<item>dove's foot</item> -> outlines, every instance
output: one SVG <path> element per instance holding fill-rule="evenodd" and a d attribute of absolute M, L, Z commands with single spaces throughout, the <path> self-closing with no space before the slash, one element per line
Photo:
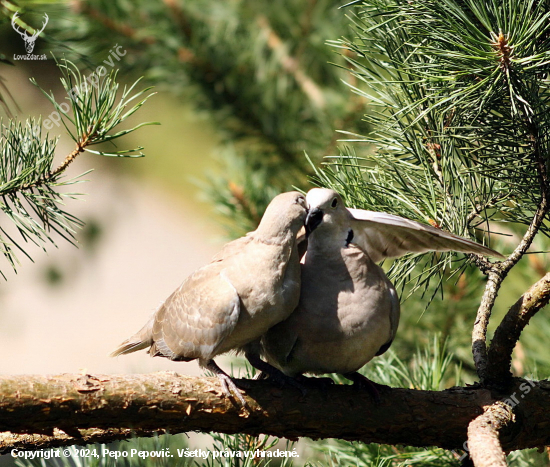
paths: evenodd
<path fill-rule="evenodd" d="M 236 383 L 236 382 L 220 368 L 218 366 L 213 360 L 209 360 L 204 367 L 213 372 L 217 376 L 220 381 L 224 395 L 228 398 L 235 397 L 238 399 L 242 407 L 246 407 L 247 406 L 246 402 L 239 389 L 236 384 L 238 384 L 246 388 L 246 384 L 240 381 Z"/>
<path fill-rule="evenodd" d="M 379 404 L 380 402 L 380 391 L 389 387 L 372 381 L 363 375 L 357 372 L 351 372 L 343 374 L 344 377 L 354 382 L 354 386 L 355 386 L 368 391 L 373 397 L 376 403 Z"/>
<path fill-rule="evenodd" d="M 307 389 L 298 381 L 296 379 L 286 375 L 279 370 L 268 363 L 263 361 L 258 355 L 251 353 L 246 353 L 246 357 L 252 366 L 253 366 L 261 372 L 259 377 L 256 379 L 267 379 L 267 377 L 276 384 L 282 387 L 286 385 L 299 389 L 304 397 L 307 393 Z"/>

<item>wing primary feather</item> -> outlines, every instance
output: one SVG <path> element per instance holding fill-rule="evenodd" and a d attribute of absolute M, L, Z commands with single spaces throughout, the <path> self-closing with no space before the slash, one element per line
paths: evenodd
<path fill-rule="evenodd" d="M 347 208 L 353 217 L 356 230 L 362 231 L 362 235 L 356 237 L 364 239 L 361 245 L 377 261 L 389 257 L 403 256 L 408 253 L 434 251 L 458 251 L 464 253 L 473 253 L 485 256 L 504 258 L 499 252 L 484 246 L 474 241 L 431 226 L 390 214 L 351 208 Z"/>

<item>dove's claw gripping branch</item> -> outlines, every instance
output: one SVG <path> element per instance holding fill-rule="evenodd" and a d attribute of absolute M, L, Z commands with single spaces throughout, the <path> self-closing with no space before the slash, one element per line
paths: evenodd
<path fill-rule="evenodd" d="M 247 406 L 246 402 L 239 389 L 231 377 L 224 372 L 213 360 L 209 360 L 206 365 L 205 368 L 213 372 L 217 376 L 220 381 L 224 395 L 228 398 L 231 398 L 232 395 L 236 397 L 239 401 L 243 408 Z"/>

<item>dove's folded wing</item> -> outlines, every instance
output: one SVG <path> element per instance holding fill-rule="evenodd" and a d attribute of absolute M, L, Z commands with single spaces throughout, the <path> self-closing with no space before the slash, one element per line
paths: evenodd
<path fill-rule="evenodd" d="M 347 208 L 352 216 L 353 241 L 367 252 L 373 261 L 378 262 L 386 258 L 399 257 L 409 253 L 422 253 L 430 251 L 456 251 L 464 253 L 473 253 L 486 256 L 503 258 L 501 254 L 476 242 L 450 233 L 428 225 L 386 213 Z"/>
<path fill-rule="evenodd" d="M 209 359 L 216 355 L 225 338 L 234 330 L 237 323 L 240 311 L 240 299 L 238 293 L 224 273 L 221 263 L 213 263 L 198 270 L 191 276 L 169 297 L 156 314 L 152 332 L 154 343 L 150 354 L 164 356 L 174 360 L 192 360 L 198 358 Z"/>

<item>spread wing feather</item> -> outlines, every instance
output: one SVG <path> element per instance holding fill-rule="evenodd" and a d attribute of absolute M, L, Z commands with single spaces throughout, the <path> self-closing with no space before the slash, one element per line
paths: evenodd
<path fill-rule="evenodd" d="M 378 262 L 386 258 L 397 257 L 410 253 L 421 253 L 429 251 L 456 251 L 464 253 L 473 253 L 485 256 L 498 257 L 503 257 L 500 253 L 466 238 L 461 237 L 431 226 L 390 214 L 351 208 L 347 208 L 352 216 L 352 228 L 354 232 L 353 242 L 357 244 L 367 252 L 373 261 Z"/>

